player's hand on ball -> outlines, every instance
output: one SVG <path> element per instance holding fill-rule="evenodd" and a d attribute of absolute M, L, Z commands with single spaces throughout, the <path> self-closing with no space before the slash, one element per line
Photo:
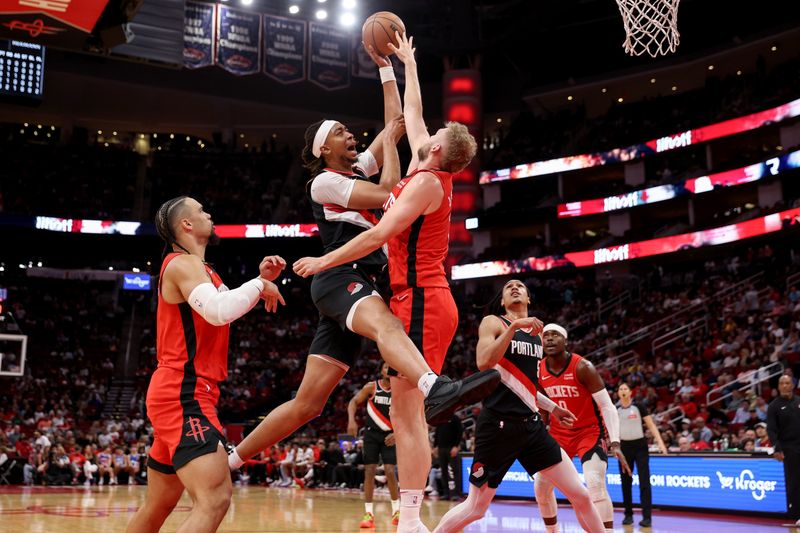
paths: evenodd
<path fill-rule="evenodd" d="M 369 55 L 379 68 L 385 67 L 392 66 L 392 65 L 388 57 L 382 55 L 377 52 L 372 45 L 366 45 L 362 40 L 362 45 L 364 45 L 365 49 Z"/>
<path fill-rule="evenodd" d="M 305 257 L 296 261 L 293 266 L 293 269 L 296 274 L 304 278 L 311 276 L 323 270 L 323 266 L 322 259 L 317 257 Z"/>
<path fill-rule="evenodd" d="M 551 413 L 551 416 L 557 420 L 561 426 L 569 428 L 573 426 L 574 422 L 577 420 L 574 414 L 568 410 L 557 405 L 556 406 Z"/>
<path fill-rule="evenodd" d="M 286 262 L 282 257 L 275 255 L 266 257 L 260 262 L 259 269 L 260 277 L 270 281 L 275 280 L 280 274 L 286 266 Z"/>
<path fill-rule="evenodd" d="M 391 42 L 387 44 L 394 54 L 406 65 L 415 63 L 413 43 L 413 37 L 408 37 L 407 33 L 400 34 L 399 32 L 395 32 L 395 37 L 400 46 L 396 46 Z"/>
<path fill-rule="evenodd" d="M 264 284 L 264 289 L 262 290 L 261 297 L 265 302 L 264 307 L 267 312 L 273 312 L 277 311 L 278 303 L 285 305 L 285 301 L 278 288 L 275 284 L 267 280 L 262 280 Z"/>
<path fill-rule="evenodd" d="M 616 443 L 612 443 L 609 449 L 609 453 L 615 457 L 616 457 L 623 472 L 629 476 L 632 476 L 632 471 L 620 449 L 619 443 L 614 442 Z"/>

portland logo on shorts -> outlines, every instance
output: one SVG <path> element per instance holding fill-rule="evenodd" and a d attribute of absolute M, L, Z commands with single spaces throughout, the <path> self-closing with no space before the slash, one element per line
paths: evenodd
<path fill-rule="evenodd" d="M 204 434 L 210 429 L 209 426 L 203 426 L 201 420 L 198 418 L 189 416 L 187 419 L 186 423 L 190 429 L 185 435 L 187 437 L 193 437 L 196 442 L 206 442 Z"/>
<path fill-rule="evenodd" d="M 479 479 L 483 477 L 485 472 L 483 464 L 479 462 L 475 462 L 472 466 L 472 475 L 477 479 Z"/>
<path fill-rule="evenodd" d="M 348 285 L 347 290 L 347 292 L 351 295 L 353 295 L 358 292 L 363 288 L 363 284 L 356 282 L 352 282 Z"/>

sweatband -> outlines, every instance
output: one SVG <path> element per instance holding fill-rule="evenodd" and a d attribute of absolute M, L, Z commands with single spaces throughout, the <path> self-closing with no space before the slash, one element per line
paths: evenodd
<path fill-rule="evenodd" d="M 338 122 L 331 120 L 324 120 L 318 129 L 315 135 L 312 146 L 312 154 L 318 158 L 321 156 L 321 145 L 325 142 L 330 131 Z"/>
<path fill-rule="evenodd" d="M 543 327 L 542 334 L 548 331 L 554 331 L 562 335 L 566 340 L 568 337 L 566 329 L 559 325 L 554 323 L 551 323 Z"/>
<path fill-rule="evenodd" d="M 379 73 L 380 79 L 382 84 L 387 82 L 396 80 L 393 68 L 392 66 L 387 66 L 385 67 L 379 67 Z"/>
<path fill-rule="evenodd" d="M 603 389 L 592 394 L 592 397 L 599 407 L 611 442 L 620 442 L 619 437 L 619 415 L 611 400 L 607 390 Z"/>
<path fill-rule="evenodd" d="M 542 409 L 547 412 L 552 412 L 556 406 L 556 405 L 550 398 L 543 394 L 539 391 L 537 391 L 536 398 L 538 407 Z"/>
<path fill-rule="evenodd" d="M 189 298 L 189 305 L 209 323 L 216 326 L 221 326 L 229 323 L 239 318 L 251 310 L 259 300 L 265 285 L 260 279 L 254 278 L 235 289 L 219 293 L 212 283 L 208 282 L 200 284 L 191 291 Z"/>

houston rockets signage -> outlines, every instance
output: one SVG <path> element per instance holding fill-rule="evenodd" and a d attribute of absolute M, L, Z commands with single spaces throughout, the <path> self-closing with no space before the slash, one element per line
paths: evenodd
<path fill-rule="evenodd" d="M 0 0 L 0 38 L 15 39 L 36 42 L 41 44 L 68 47 L 81 45 L 92 31 L 109 0 Z"/>

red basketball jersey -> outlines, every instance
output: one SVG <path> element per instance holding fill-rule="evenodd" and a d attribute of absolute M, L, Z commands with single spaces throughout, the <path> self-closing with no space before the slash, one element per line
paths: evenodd
<path fill-rule="evenodd" d="M 213 382 L 219 382 L 227 379 L 227 359 L 230 325 L 216 326 L 209 323 L 193 310 L 187 302 L 172 304 L 165 301 L 161 293 L 161 287 L 159 282 L 157 317 L 157 350 L 158 368 L 165 367 L 181 372 L 187 371 Z M 217 289 L 226 289 L 219 275 L 208 265 L 204 265 L 211 281 Z M 171 253 L 165 259 L 161 268 L 161 278 L 167 266 L 180 253 Z"/>
<path fill-rule="evenodd" d="M 448 255 L 450 222 L 452 199 L 452 174 L 444 171 L 424 169 L 415 171 L 397 183 L 384 206 L 384 210 L 389 210 L 405 187 L 414 177 L 423 172 L 434 174 L 441 183 L 444 193 L 441 204 L 437 210 L 432 213 L 418 217 L 409 227 L 389 241 L 389 270 L 391 287 L 394 293 L 410 287 L 449 287 L 445 272 L 445 261 Z"/>
<path fill-rule="evenodd" d="M 539 381 L 549 397 L 557 404 L 573 413 L 577 419 L 572 428 L 566 428 L 557 423 L 550 424 L 550 433 L 558 440 L 559 435 L 571 437 L 582 431 L 590 430 L 604 432 L 601 415 L 593 399 L 590 391 L 578 380 L 576 371 L 579 363 L 583 358 L 579 355 L 570 353 L 568 362 L 562 372 L 557 374 L 549 370 L 546 357 L 541 360 L 539 371 Z"/>

